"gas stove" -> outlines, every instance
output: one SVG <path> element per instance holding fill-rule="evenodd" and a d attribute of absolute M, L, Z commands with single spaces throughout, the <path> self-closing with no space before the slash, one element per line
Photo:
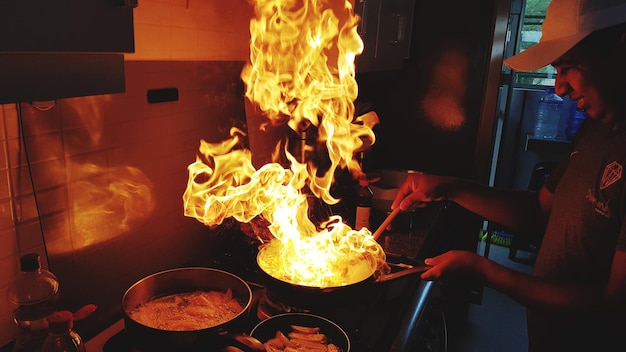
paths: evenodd
<path fill-rule="evenodd" d="M 307 312 L 325 317 L 335 322 L 345 330 L 351 340 L 351 352 L 413 351 L 445 351 L 445 318 L 435 302 L 438 298 L 436 285 L 419 279 L 418 275 L 409 275 L 385 282 L 373 283 L 346 302 L 308 308 L 288 306 L 283 304 L 266 289 L 255 261 L 255 250 L 236 239 L 223 240 L 222 256 L 209 262 L 207 266 L 227 271 L 239 276 L 247 282 L 253 291 L 253 300 L 246 322 L 240 331 L 230 331 L 236 334 L 249 334 L 256 324 L 265 319 L 274 315 L 286 312 Z M 119 321 L 86 343 L 89 352 L 145 352 L 134 345 L 124 328 L 123 321 Z M 401 234 L 401 241 L 424 247 L 433 229 L 429 224 L 421 228 L 414 228 L 409 236 Z M 410 258 L 405 255 L 397 257 L 389 255 L 388 260 L 393 270 L 402 270 L 403 266 L 419 265 L 421 261 L 418 256 Z M 397 234 L 387 234 L 380 239 L 385 243 L 396 242 L 384 237 Z"/>
<path fill-rule="evenodd" d="M 420 349 L 411 347 L 423 342 L 430 330 L 419 331 L 418 327 L 421 317 L 426 311 L 431 283 L 423 282 L 418 285 L 417 293 L 410 301 L 404 302 L 393 294 L 381 294 L 378 301 L 369 306 L 357 306 L 323 312 L 319 311 L 313 313 L 326 317 L 334 321 L 346 331 L 350 338 L 352 346 L 351 351 L 356 352 L 395 351 L 420 351 Z M 94 352 L 102 351 L 107 352 L 143 352 L 140 348 L 134 345 L 130 337 L 124 329 L 123 321 L 119 321 L 108 329 L 87 343 L 87 350 Z M 246 331 L 232 332 L 236 333 L 249 333 L 256 324 L 277 312 L 276 308 L 259 308 L 263 301 L 259 300 L 253 304 Z M 200 351 L 203 346 L 197 346 Z M 211 351 L 208 345 L 206 351 Z"/>

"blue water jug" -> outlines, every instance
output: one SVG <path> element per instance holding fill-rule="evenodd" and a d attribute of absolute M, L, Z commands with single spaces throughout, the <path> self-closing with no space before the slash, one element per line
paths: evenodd
<path fill-rule="evenodd" d="M 538 138 L 551 139 L 555 138 L 558 134 L 561 111 L 563 104 L 563 99 L 556 94 L 554 88 L 550 87 L 545 89 L 545 93 L 541 98 L 538 107 L 534 131 L 534 136 Z"/>

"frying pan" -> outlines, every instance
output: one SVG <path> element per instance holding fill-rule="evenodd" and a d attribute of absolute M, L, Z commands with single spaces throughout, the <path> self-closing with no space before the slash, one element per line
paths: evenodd
<path fill-rule="evenodd" d="M 293 283 L 274 277 L 263 268 L 263 262 L 264 248 L 261 248 L 257 255 L 257 264 L 264 279 L 266 290 L 266 294 L 272 301 L 279 302 L 287 306 L 312 309 L 329 306 L 335 304 L 339 305 L 350 300 L 368 290 L 372 290 L 384 283 L 396 280 L 407 276 L 421 273 L 429 269 L 431 266 L 422 265 L 405 268 L 395 272 L 377 275 L 374 268 L 369 273 L 357 275 L 358 279 L 355 282 L 340 286 L 331 286 L 327 287 L 309 286 Z"/>

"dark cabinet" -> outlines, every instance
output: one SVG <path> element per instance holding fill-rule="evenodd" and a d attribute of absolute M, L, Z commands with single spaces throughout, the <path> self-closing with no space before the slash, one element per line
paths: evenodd
<path fill-rule="evenodd" d="M 127 1 L 113 0 L 69 0 L 57 1 L 35 0 L 2 0 L 0 4 L 0 52 L 134 52 L 133 17 L 133 5 Z"/>
<path fill-rule="evenodd" d="M 358 28 L 358 32 L 364 43 L 363 53 L 356 60 L 356 67 L 359 72 L 377 71 L 401 69 L 404 61 L 409 55 L 415 0 L 356 0 L 354 12 L 362 18 Z"/>
<path fill-rule="evenodd" d="M 0 78 L 0 104 L 93 95 L 120 93 L 125 93 L 124 52 L 134 52 L 134 33 L 133 10 L 137 5 L 137 0 L 0 0 Z"/>

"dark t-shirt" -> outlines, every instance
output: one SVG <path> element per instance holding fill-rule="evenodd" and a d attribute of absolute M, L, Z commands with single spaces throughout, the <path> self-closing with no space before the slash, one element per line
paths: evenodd
<path fill-rule="evenodd" d="M 604 286 L 609 277 L 613 257 L 615 250 L 626 250 L 626 227 L 623 222 L 625 207 L 623 168 L 626 163 L 626 129 L 612 131 L 610 127 L 589 119 L 581 128 L 573 143 L 572 151 L 552 172 L 545 185 L 554 195 L 553 204 L 547 228 L 533 270 L 535 276 L 568 282 Z M 614 346 L 619 346 L 618 350 L 626 351 L 626 316 L 619 322 L 611 315 L 601 312 L 595 312 L 590 314 L 554 312 L 544 309 L 528 308 L 529 351 L 612 351 Z"/>

